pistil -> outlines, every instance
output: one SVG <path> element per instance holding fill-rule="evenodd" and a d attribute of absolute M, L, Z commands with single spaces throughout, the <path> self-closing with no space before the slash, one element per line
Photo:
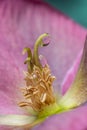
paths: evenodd
<path fill-rule="evenodd" d="M 35 65 L 40 67 L 41 69 L 42 65 L 41 65 L 38 55 L 39 57 L 38 52 L 39 47 L 47 46 L 49 43 L 44 43 L 44 39 L 43 41 L 44 38 L 50 36 L 48 35 L 50 34 L 47 33 L 43 34 L 37 39 L 34 47 L 33 60 Z"/>

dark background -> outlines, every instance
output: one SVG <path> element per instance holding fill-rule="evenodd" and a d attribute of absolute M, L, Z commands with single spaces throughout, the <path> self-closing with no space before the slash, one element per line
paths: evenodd
<path fill-rule="evenodd" d="M 61 10 L 61 11 L 69 16 L 77 22 L 83 26 L 87 28 L 87 0 L 44 0 L 49 3 L 57 9 Z"/>

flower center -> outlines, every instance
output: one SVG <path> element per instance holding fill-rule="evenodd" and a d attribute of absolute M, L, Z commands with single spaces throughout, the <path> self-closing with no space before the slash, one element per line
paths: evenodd
<path fill-rule="evenodd" d="M 22 92 L 24 97 L 24 101 L 19 103 L 19 106 L 22 107 L 28 106 L 32 108 L 34 111 L 39 112 L 43 111 L 44 108 L 50 105 L 55 103 L 55 97 L 53 93 L 53 85 L 52 87 L 53 82 L 55 79 L 55 77 L 51 75 L 51 72 L 49 67 L 46 63 L 44 67 L 43 66 L 40 62 L 40 60 L 38 54 L 38 47 L 40 46 L 44 46 L 48 45 L 48 42 L 46 43 L 43 42 L 43 38 L 46 37 L 48 37 L 48 34 L 44 34 L 40 36 L 37 40 L 35 44 L 34 51 L 34 52 L 32 55 L 30 48 L 25 48 L 24 51 L 28 53 L 28 57 L 25 61 L 26 64 L 27 62 L 28 67 L 28 71 L 26 72 L 25 73 L 26 88 L 25 86 L 22 90 Z"/>

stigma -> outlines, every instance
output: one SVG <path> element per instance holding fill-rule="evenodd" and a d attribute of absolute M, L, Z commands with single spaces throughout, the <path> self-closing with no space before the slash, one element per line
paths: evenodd
<path fill-rule="evenodd" d="M 49 106 L 53 104 L 55 104 L 56 101 L 53 89 L 53 81 L 55 80 L 55 76 L 52 75 L 51 72 L 49 65 L 46 62 L 45 65 L 42 64 L 40 60 L 38 51 L 39 47 L 47 46 L 49 44 L 49 40 L 45 39 L 50 37 L 49 36 L 46 32 L 45 34 L 43 34 L 37 39 L 35 43 L 33 53 L 30 48 L 24 48 L 23 54 L 27 52 L 28 56 L 25 61 L 24 63 L 27 64 L 27 72 L 25 72 L 25 78 L 26 86 L 22 88 L 22 92 L 24 99 L 24 100 L 19 103 L 19 106 L 22 107 L 31 107 L 34 111 L 39 112 L 44 111 L 45 107 L 47 108 Z"/>

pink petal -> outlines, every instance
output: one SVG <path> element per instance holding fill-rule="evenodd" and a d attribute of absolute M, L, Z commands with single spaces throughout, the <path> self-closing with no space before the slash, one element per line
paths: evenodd
<path fill-rule="evenodd" d="M 68 71 L 65 77 L 63 82 L 62 83 L 62 93 L 65 94 L 65 93 L 71 85 L 74 80 L 76 74 L 79 66 L 82 54 L 82 50 L 79 55 L 78 55 L 74 64 L 73 65 Z"/>
<path fill-rule="evenodd" d="M 60 114 L 50 117 L 48 119 L 47 118 L 45 122 L 40 125 L 35 127 L 36 128 L 32 130 L 86 130 L 87 128 L 87 106 L 83 106 L 85 107 L 78 108 L 69 112 L 64 113 Z"/>
<path fill-rule="evenodd" d="M 82 47 L 83 45 L 84 39 L 86 32 L 86 30 L 81 27 L 59 12 L 49 6 L 48 5 L 41 2 L 30 1 L 20 0 L 2 0 L 4 1 L 0 1 L 0 113 L 21 113 L 19 107 L 18 109 L 17 103 L 18 102 L 14 101 L 20 97 L 19 92 L 20 92 L 18 88 L 19 87 L 23 86 L 23 71 L 25 67 L 23 63 L 26 56 L 22 56 L 22 51 L 24 47 L 28 46 L 32 48 L 35 41 L 37 37 L 41 34 L 45 32 L 49 33 L 52 37 L 52 42 L 50 46 L 46 48 L 41 49 L 41 53 L 46 57 L 47 57 L 48 62 L 51 67 L 53 73 L 56 75 L 57 79 L 55 83 L 58 89 L 58 84 L 62 84 L 61 83 L 64 78 L 67 71 L 71 66 Z"/>
<path fill-rule="evenodd" d="M 21 128 L 14 127 L 6 126 L 0 126 L 0 129 L 3 130 L 24 130 L 24 127 L 23 129 Z"/>

